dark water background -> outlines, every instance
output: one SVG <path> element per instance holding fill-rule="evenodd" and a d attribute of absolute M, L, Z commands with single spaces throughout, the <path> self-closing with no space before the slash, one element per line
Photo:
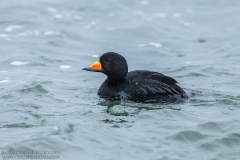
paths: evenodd
<path fill-rule="evenodd" d="M 202 159 L 216 160 L 223 159 L 240 159 L 240 93 L 239 89 L 240 75 L 240 0 L 170 0 L 134 1 L 124 0 L 119 1 L 109 0 L 104 1 L 82 0 L 0 0 L 0 7 L 0 136 L 0 151 L 36 150 L 43 151 L 59 150 L 61 159 L 118 160 L 126 160 L 141 159 L 145 160 Z M 100 85 L 106 77 L 99 73 L 92 73 L 81 70 L 98 59 L 100 55 L 108 51 L 114 51 L 120 53 L 128 60 L 129 70 L 141 69 L 157 71 L 173 77 L 179 82 L 182 87 L 201 91 L 203 96 L 190 100 L 183 104 L 173 105 L 149 105 L 131 103 L 113 104 L 98 98 L 96 93 Z"/>

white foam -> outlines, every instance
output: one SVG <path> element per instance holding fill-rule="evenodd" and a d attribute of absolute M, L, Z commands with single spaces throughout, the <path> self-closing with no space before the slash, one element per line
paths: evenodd
<path fill-rule="evenodd" d="M 10 35 L 4 34 L 0 34 L 0 38 L 8 38 L 9 36 Z"/>
<path fill-rule="evenodd" d="M 66 17 L 70 17 L 72 15 L 70 13 L 66 13 L 64 14 Z"/>
<path fill-rule="evenodd" d="M 63 69 L 68 69 L 72 68 L 72 66 L 66 65 L 61 65 L 60 68 Z"/>
<path fill-rule="evenodd" d="M 192 13 L 192 10 L 190 9 L 186 9 L 186 11 L 184 12 L 188 13 Z"/>
<path fill-rule="evenodd" d="M 177 18 L 181 17 L 181 14 L 179 13 L 175 13 L 174 12 L 173 17 Z"/>
<path fill-rule="evenodd" d="M 138 47 L 143 47 L 147 46 L 147 44 L 138 44 Z"/>
<path fill-rule="evenodd" d="M 152 46 L 157 47 L 161 47 L 163 45 L 159 44 L 161 43 L 149 42 L 149 45 Z"/>
<path fill-rule="evenodd" d="M 7 32 L 11 32 L 13 29 L 10 27 L 6 27 L 8 28 L 5 28 L 6 33 Z"/>
<path fill-rule="evenodd" d="M 114 13 L 110 13 L 109 12 L 108 17 L 114 17 L 116 15 Z"/>
<path fill-rule="evenodd" d="M 54 8 L 50 7 L 49 6 L 48 11 L 54 13 L 58 11 Z"/>
<path fill-rule="evenodd" d="M 92 20 L 91 25 L 96 25 L 96 23 L 97 22 L 93 21 Z"/>
<path fill-rule="evenodd" d="M 191 64 L 191 62 L 187 61 L 186 64 Z"/>
<path fill-rule="evenodd" d="M 63 18 L 63 15 L 59 14 L 55 14 L 55 16 L 53 16 L 57 19 L 59 19 Z"/>
<path fill-rule="evenodd" d="M 149 1 L 141 1 L 140 3 L 143 5 L 148 5 L 149 3 Z"/>
<path fill-rule="evenodd" d="M 7 73 L 9 71 L 0 71 L 0 73 Z"/>
<path fill-rule="evenodd" d="M 91 23 L 84 26 L 84 28 L 88 28 L 87 29 L 92 27 L 93 26 L 97 24 L 95 23 L 97 22 L 93 21 Z"/>
<path fill-rule="evenodd" d="M 100 55 L 91 55 L 91 57 L 96 58 L 100 57 L 98 56 Z"/>
<path fill-rule="evenodd" d="M 14 61 L 10 63 L 12 64 L 10 65 L 20 66 L 21 65 L 25 65 L 29 63 L 29 62 L 15 61 Z"/>
<path fill-rule="evenodd" d="M 75 16 L 75 19 L 79 20 L 82 19 L 81 16 Z"/>
<path fill-rule="evenodd" d="M 23 36 L 32 35 L 34 33 L 30 32 L 22 32 L 24 33 L 19 33 L 19 34 L 12 36 L 15 37 L 19 37 Z"/>
<path fill-rule="evenodd" d="M 193 24 L 191 23 L 186 22 L 185 21 L 184 26 L 191 26 Z"/>
<path fill-rule="evenodd" d="M 5 29 L 6 32 L 10 32 L 14 30 L 12 29 L 20 29 L 24 27 L 20 25 L 11 25 L 6 28 Z"/>
<path fill-rule="evenodd" d="M 37 37 L 40 33 L 39 30 L 34 30 L 34 33 Z"/>
<path fill-rule="evenodd" d="M 6 83 L 10 81 L 6 79 L 7 80 L 4 80 L 0 81 L 0 83 Z"/>
<path fill-rule="evenodd" d="M 54 126 L 53 129 L 57 131 L 58 130 L 60 129 L 56 126 Z"/>
<path fill-rule="evenodd" d="M 50 31 L 46 31 L 45 30 L 44 35 L 55 35 L 53 34 L 57 35 L 60 33 L 58 32 Z"/>

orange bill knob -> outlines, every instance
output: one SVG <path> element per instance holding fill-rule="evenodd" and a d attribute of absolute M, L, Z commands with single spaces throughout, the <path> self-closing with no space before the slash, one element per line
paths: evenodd
<path fill-rule="evenodd" d="M 102 70 L 102 66 L 100 62 L 95 62 L 89 67 L 95 70 Z"/>

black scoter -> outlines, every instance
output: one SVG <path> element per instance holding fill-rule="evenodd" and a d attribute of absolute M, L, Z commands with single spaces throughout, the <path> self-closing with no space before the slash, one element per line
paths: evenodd
<path fill-rule="evenodd" d="M 185 101 L 188 97 L 183 89 L 178 85 L 176 80 L 161 73 L 151 71 L 143 70 L 137 70 L 128 72 L 128 67 L 126 59 L 121 55 L 117 53 L 113 52 L 107 52 L 102 55 L 99 62 L 95 62 L 88 68 L 83 68 L 83 70 L 98 72 L 104 73 L 108 78 L 103 82 L 98 91 L 98 95 L 102 98 L 112 100 L 131 101 L 145 103 L 180 103 Z"/>

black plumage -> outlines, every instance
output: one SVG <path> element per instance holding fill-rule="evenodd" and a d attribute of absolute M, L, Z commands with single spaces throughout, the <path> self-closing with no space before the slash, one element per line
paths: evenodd
<path fill-rule="evenodd" d="M 98 91 L 98 95 L 103 98 L 111 100 L 115 100 L 130 101 L 146 103 L 178 103 L 183 101 L 188 98 L 186 94 L 182 88 L 176 84 L 179 83 L 174 79 L 163 74 L 156 72 L 149 71 L 143 70 L 137 70 L 128 72 L 128 66 L 125 58 L 119 54 L 114 52 L 109 52 L 102 55 L 100 59 L 101 68 L 85 68 L 82 70 L 101 72 L 107 75 L 107 78 L 100 87 Z"/>

